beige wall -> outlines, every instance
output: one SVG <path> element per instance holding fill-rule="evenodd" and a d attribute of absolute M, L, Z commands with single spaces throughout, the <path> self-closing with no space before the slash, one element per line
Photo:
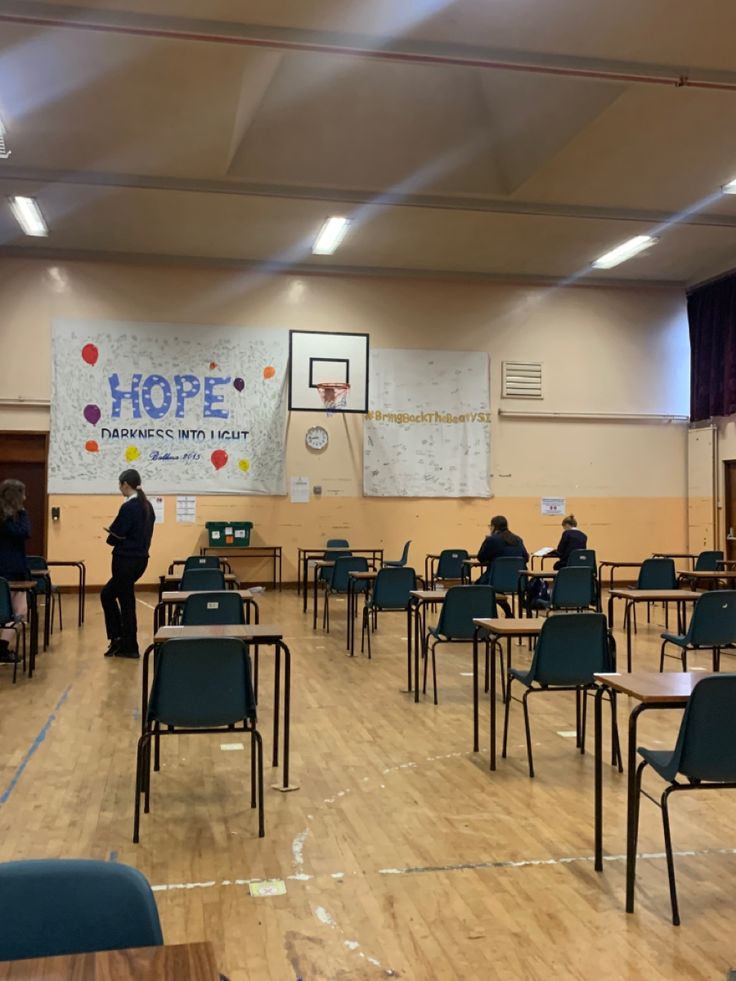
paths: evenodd
<path fill-rule="evenodd" d="M 513 285 L 324 277 L 259 276 L 246 272 L 179 267 L 3 260 L 0 264 L 0 399 L 50 397 L 50 323 L 55 316 L 156 322 L 174 329 L 177 323 L 368 331 L 374 347 L 485 350 L 492 356 L 492 409 L 538 409 L 546 412 L 687 414 L 689 359 L 684 294 L 675 290 L 528 287 Z M 156 534 L 150 577 L 162 570 L 170 557 L 186 555 L 196 547 L 204 520 L 236 517 L 255 521 L 254 541 L 284 545 L 285 577 L 292 579 L 296 544 L 319 545 L 330 532 L 344 532 L 355 546 L 381 544 L 397 555 L 405 538 L 414 538 L 412 561 L 419 566 L 425 552 L 449 545 L 478 546 L 490 513 L 503 511 L 532 548 L 555 543 L 559 523 L 538 514 L 541 495 L 565 496 L 602 558 L 639 558 L 656 549 L 684 550 L 687 538 L 686 426 L 636 421 L 497 419 L 492 426 L 493 501 L 361 498 L 362 419 L 296 413 L 288 419 L 287 474 L 307 475 L 325 491 L 308 505 L 291 505 L 287 498 L 199 497 L 197 530 L 173 523 L 173 498 L 167 500 L 167 522 Z M 62 520 L 49 529 L 49 557 L 83 557 L 89 563 L 91 583 L 103 581 L 108 561 L 101 530 L 117 506 L 116 497 L 64 496 L 48 501 L 62 506 Z M 502 360 L 538 360 L 544 363 L 545 399 L 537 403 L 499 399 Z M 0 407 L 0 429 L 48 429 L 47 409 Z M 304 448 L 304 431 L 317 421 L 324 422 L 332 435 L 329 449 L 318 457 Z M 247 578 L 259 578 L 266 573 L 262 566 Z"/>

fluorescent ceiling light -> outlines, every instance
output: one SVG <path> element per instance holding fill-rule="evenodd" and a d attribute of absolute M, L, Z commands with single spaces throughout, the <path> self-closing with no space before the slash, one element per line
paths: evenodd
<path fill-rule="evenodd" d="M 312 250 L 313 254 L 322 255 L 332 255 L 340 244 L 346 233 L 349 225 L 349 220 L 341 216 L 332 216 L 327 219 L 322 226 L 315 240 Z"/>
<path fill-rule="evenodd" d="M 633 257 L 656 243 L 658 239 L 648 235 L 639 235 L 627 241 L 596 259 L 592 264 L 594 268 L 607 269 L 611 268 Z"/>
<path fill-rule="evenodd" d="M 726 194 L 736 194 L 736 179 L 734 179 L 721 187 L 722 192 Z"/>
<path fill-rule="evenodd" d="M 48 229 L 42 214 L 35 199 L 28 197 L 17 196 L 9 198 L 11 211 L 26 235 L 37 237 L 43 237 L 48 235 Z"/>

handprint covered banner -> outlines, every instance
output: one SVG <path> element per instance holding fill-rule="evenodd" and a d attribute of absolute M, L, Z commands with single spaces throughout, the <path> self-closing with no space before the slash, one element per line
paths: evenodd
<path fill-rule="evenodd" d="M 368 496 L 423 497 L 490 497 L 490 396 L 489 355 L 483 352 L 468 352 L 374 349 L 370 356 L 370 407 L 365 426 L 364 453 L 364 494 Z"/>
<path fill-rule="evenodd" d="M 285 384 L 289 334 L 284 330 L 70 320 L 57 320 L 52 325 L 53 362 L 49 472 L 49 493 L 110 493 L 120 472 L 130 466 L 140 470 L 146 489 L 156 493 L 200 493 L 285 494 L 284 460 L 286 409 Z"/>

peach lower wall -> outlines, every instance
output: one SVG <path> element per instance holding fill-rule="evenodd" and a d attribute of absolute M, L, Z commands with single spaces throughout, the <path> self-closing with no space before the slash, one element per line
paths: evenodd
<path fill-rule="evenodd" d="M 153 584 L 172 559 L 195 553 L 206 540 L 203 522 L 210 520 L 251 520 L 254 524 L 251 544 L 275 544 L 283 546 L 283 581 L 295 581 L 297 546 L 320 547 L 328 537 L 344 537 L 356 547 L 383 547 L 387 558 L 398 558 L 404 541 L 411 538 L 410 563 L 420 572 L 425 554 L 446 547 L 464 547 L 473 553 L 481 543 L 491 514 L 506 513 L 512 528 L 523 537 L 530 551 L 557 544 L 560 531 L 559 519 L 540 515 L 540 497 L 496 497 L 490 500 L 468 499 L 455 500 L 344 498 L 313 498 L 309 504 L 295 506 L 286 498 L 250 498 L 245 500 L 219 496 L 198 497 L 197 525 L 176 524 L 174 496 L 165 497 L 165 523 L 156 529 L 149 568 L 142 582 Z M 577 514 L 599 559 L 636 561 L 658 551 L 687 551 L 688 511 L 685 497 L 568 497 L 566 506 Z M 51 496 L 49 506 L 61 506 L 61 520 L 49 526 L 48 549 L 49 559 L 85 559 L 89 585 L 99 585 L 109 577 L 109 552 L 103 529 L 115 514 L 121 498 L 111 496 Z M 266 582 L 271 576 L 268 561 L 241 563 L 233 562 L 243 579 L 252 583 Z M 73 583 L 73 575 L 59 570 L 54 575 L 59 584 Z"/>

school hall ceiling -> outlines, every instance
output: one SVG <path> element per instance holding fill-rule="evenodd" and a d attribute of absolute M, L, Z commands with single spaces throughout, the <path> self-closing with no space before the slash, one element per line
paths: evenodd
<path fill-rule="evenodd" d="M 105 0 L 83 3 L 0 0 L 0 106 L 7 156 L 0 160 L 0 253 L 193 260 L 276 269 L 533 280 L 694 284 L 736 267 L 736 197 L 720 191 L 736 174 L 736 4 L 731 0 L 619 0 L 607 4 L 581 0 L 161 0 Z M 47 238 L 30 238 L 21 233 L 5 199 L 15 194 L 36 197 L 50 229 Z M 644 233 L 659 239 L 649 250 L 611 270 L 591 269 L 592 260 L 625 240 Z M 326 216 L 350 217 L 350 229 L 334 256 L 312 255 L 312 242 Z"/>

